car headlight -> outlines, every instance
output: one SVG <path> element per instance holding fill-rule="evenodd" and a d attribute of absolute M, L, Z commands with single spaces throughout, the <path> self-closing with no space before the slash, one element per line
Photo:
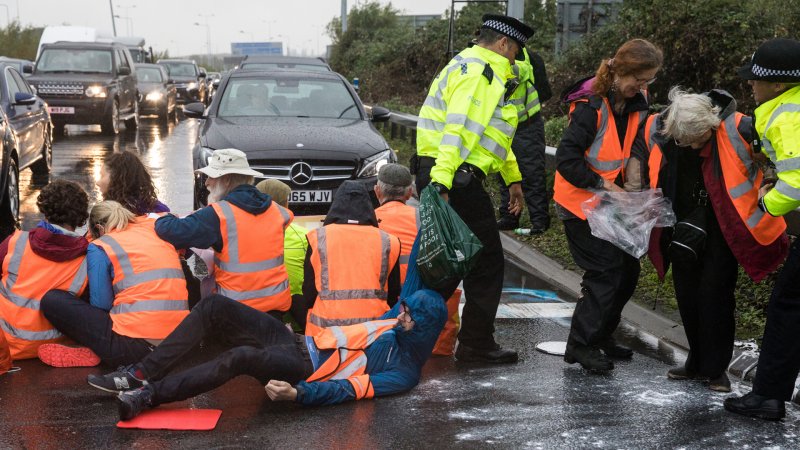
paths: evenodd
<path fill-rule="evenodd" d="M 163 94 L 162 92 L 158 91 L 154 91 L 149 93 L 146 95 L 146 100 L 149 101 L 156 102 L 162 99 L 164 95 Z"/>
<path fill-rule="evenodd" d="M 107 89 L 103 86 L 98 86 L 94 85 L 86 88 L 85 93 L 86 97 L 101 98 L 107 98 Z"/>
<path fill-rule="evenodd" d="M 377 176 L 379 169 L 386 164 L 396 162 L 396 157 L 392 149 L 388 149 L 384 151 L 365 159 L 363 167 L 358 175 L 359 178 L 368 178 Z"/>
<path fill-rule="evenodd" d="M 198 85 L 197 82 L 191 82 L 186 84 L 186 89 L 189 90 L 196 89 Z"/>

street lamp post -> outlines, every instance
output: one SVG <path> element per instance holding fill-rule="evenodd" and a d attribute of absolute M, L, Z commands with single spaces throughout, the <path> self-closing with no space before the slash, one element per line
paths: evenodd
<path fill-rule="evenodd" d="M 195 26 L 206 26 L 206 36 L 207 54 L 210 59 L 212 53 L 211 42 L 211 35 L 209 21 L 208 22 L 209 17 L 214 17 L 214 14 L 198 14 L 198 16 L 205 19 L 205 23 L 204 24 L 197 22 L 194 23 Z"/>
<path fill-rule="evenodd" d="M 133 29 L 133 25 L 132 18 L 126 16 L 116 15 L 113 17 L 126 20 L 126 26 L 127 34 L 128 36 L 132 36 Z"/>
<path fill-rule="evenodd" d="M 9 26 L 11 22 L 10 21 L 10 17 L 9 8 L 7 4 L 0 4 L 0 7 L 4 7 L 6 11 L 7 22 L 7 26 Z"/>

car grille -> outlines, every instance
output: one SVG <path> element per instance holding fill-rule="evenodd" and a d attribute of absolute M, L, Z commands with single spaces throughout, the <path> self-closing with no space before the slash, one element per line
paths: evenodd
<path fill-rule="evenodd" d="M 44 96 L 62 98 L 76 98 L 84 96 L 84 86 L 79 83 L 60 83 L 44 82 L 37 85 L 37 94 Z"/>
<path fill-rule="evenodd" d="M 320 181 L 343 180 L 349 179 L 353 177 L 356 168 L 353 163 L 345 161 L 323 161 L 305 160 L 304 162 L 311 166 L 312 175 L 311 180 L 302 184 L 304 185 Z M 299 185 L 301 185 L 291 178 L 290 173 L 292 166 L 301 161 L 277 161 L 263 160 L 261 161 L 253 161 L 252 168 L 262 173 L 264 175 L 256 178 L 268 178 L 286 181 Z"/>

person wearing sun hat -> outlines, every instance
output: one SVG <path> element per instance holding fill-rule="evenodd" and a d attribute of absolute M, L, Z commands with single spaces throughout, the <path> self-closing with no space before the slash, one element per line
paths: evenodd
<path fill-rule="evenodd" d="M 520 182 L 522 178 L 511 144 L 518 124 L 517 107 L 509 100 L 520 84 L 512 68 L 518 58 L 523 58 L 522 48 L 534 32 L 531 28 L 513 17 L 489 14 L 483 16 L 479 35 L 475 44 L 456 55 L 434 80 L 419 114 L 417 129 L 417 151 L 411 163 L 419 194 L 430 184 L 453 208 L 481 241 L 483 249 L 475 268 L 463 280 L 467 300 L 464 308 L 456 360 L 496 363 L 513 363 L 519 359 L 516 351 L 501 348 L 494 340 L 494 321 L 502 289 L 504 273 L 504 258 L 492 201 L 482 185 L 487 175 L 499 172 L 510 193 L 509 211 L 516 216 L 521 212 L 523 197 Z M 449 299 L 461 280 L 455 279 L 439 293 Z"/>
<path fill-rule="evenodd" d="M 263 312 L 274 311 L 280 318 L 280 313 L 290 310 L 291 298 L 287 272 L 283 263 L 284 251 L 284 232 L 293 219 L 293 214 L 253 186 L 254 178 L 262 174 L 250 168 L 245 153 L 235 149 L 220 149 L 213 152 L 207 166 L 196 171 L 207 176 L 205 184 L 209 192 L 209 205 L 183 218 L 167 215 L 156 220 L 155 228 L 159 237 L 180 249 L 197 248 L 201 249 L 210 248 L 214 250 L 214 273 L 216 285 L 215 292 Z"/>
<path fill-rule="evenodd" d="M 776 166 L 778 180 L 773 184 L 765 184 L 760 190 L 759 208 L 761 212 L 776 216 L 784 215 L 800 206 L 800 156 L 797 151 L 800 146 L 800 40 L 778 38 L 766 41 L 759 46 L 747 64 L 739 69 L 738 74 L 752 87 L 754 99 L 759 106 L 755 109 L 755 127 L 760 137 L 761 149 Z M 789 255 L 774 285 L 767 309 L 766 325 L 752 391 L 742 397 L 731 397 L 725 400 L 724 407 L 730 412 L 772 420 L 779 420 L 785 416 L 784 402 L 791 399 L 800 368 L 800 285 L 796 281 L 800 275 L 800 241 L 795 241 L 790 248 Z"/>

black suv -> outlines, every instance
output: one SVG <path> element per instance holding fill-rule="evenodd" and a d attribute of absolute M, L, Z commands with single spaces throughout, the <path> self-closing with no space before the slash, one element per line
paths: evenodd
<path fill-rule="evenodd" d="M 107 134 L 117 134 L 120 129 L 120 122 L 124 120 L 127 129 L 134 129 L 138 124 L 138 96 L 137 81 L 132 59 L 126 46 L 118 43 L 72 42 L 59 42 L 43 45 L 38 59 L 28 80 L 39 96 L 47 102 L 56 135 L 62 135 L 65 124 L 100 124 L 103 132 Z"/>
<path fill-rule="evenodd" d="M 193 60 L 169 59 L 159 60 L 158 64 L 165 66 L 170 78 L 175 84 L 177 91 L 177 95 L 176 100 L 177 104 L 182 104 L 196 102 L 207 103 L 207 89 L 205 81 L 206 73 L 199 68 Z"/>

